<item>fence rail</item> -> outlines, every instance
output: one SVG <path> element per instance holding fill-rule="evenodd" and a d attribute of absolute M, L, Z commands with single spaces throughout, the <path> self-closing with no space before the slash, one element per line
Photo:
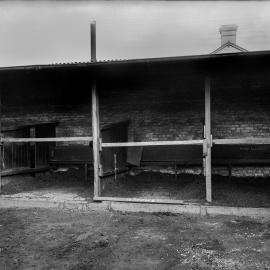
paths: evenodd
<path fill-rule="evenodd" d="M 15 143 L 24 142 L 69 142 L 86 141 L 92 141 L 92 137 L 62 137 L 44 138 L 11 138 L 5 137 L 7 138 L 1 138 L 0 141 L 3 142 Z"/>
<path fill-rule="evenodd" d="M 255 145 L 270 144 L 270 138 L 241 138 L 239 139 L 214 139 L 213 142 L 216 145 Z"/>
<path fill-rule="evenodd" d="M 106 143 L 102 143 L 101 146 L 104 147 L 127 147 L 146 146 L 157 146 L 182 145 L 201 145 L 203 144 L 203 140 L 183 140 L 181 141 L 157 141 L 139 142 L 120 142 Z"/>

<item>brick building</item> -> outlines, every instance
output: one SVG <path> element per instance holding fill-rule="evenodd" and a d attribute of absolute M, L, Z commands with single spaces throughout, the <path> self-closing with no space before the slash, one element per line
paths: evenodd
<path fill-rule="evenodd" d="M 221 46 L 210 55 L 127 60 L 35 66 L 0 68 L 0 84 L 2 96 L 2 130 L 8 130 L 20 126 L 35 125 L 45 123 L 55 123 L 56 129 L 55 136 L 91 136 L 91 84 L 96 81 L 100 103 L 100 121 L 101 127 L 108 124 L 129 120 L 128 137 L 129 142 L 204 140 L 205 110 L 205 77 L 211 77 L 211 135 L 215 139 L 268 138 L 270 134 L 269 81 L 267 64 L 270 52 L 249 52 L 235 44 L 236 26 L 224 26 L 220 28 L 221 36 Z M 238 166 L 234 173 L 238 173 L 264 176 L 269 174 L 268 162 L 270 162 L 268 145 L 265 141 L 263 145 L 250 143 L 246 146 L 236 145 L 232 147 L 213 145 L 212 163 L 225 166 L 233 164 Z M 144 155 L 148 155 L 148 160 L 153 162 L 178 163 L 182 166 L 191 165 L 202 167 L 203 151 L 202 146 L 172 146 L 166 148 L 162 146 L 147 148 L 140 149 L 140 159 L 144 162 Z M 257 163 L 264 167 L 253 167 Z M 242 165 L 249 166 L 242 169 Z"/>

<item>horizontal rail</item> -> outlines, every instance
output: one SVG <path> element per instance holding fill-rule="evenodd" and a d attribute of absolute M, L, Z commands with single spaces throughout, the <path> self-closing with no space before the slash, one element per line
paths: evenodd
<path fill-rule="evenodd" d="M 270 138 L 243 138 L 239 139 L 214 139 L 213 142 L 216 145 L 251 145 L 258 144 L 256 145 L 266 144 L 270 144 Z"/>
<path fill-rule="evenodd" d="M 196 205 L 199 203 L 190 203 L 186 201 L 182 200 L 164 199 L 156 199 L 138 198 L 130 198 L 112 197 L 108 197 L 98 196 L 93 198 L 94 201 L 107 201 L 124 202 L 143 203 L 162 204 L 166 204 L 185 205 Z"/>
<path fill-rule="evenodd" d="M 160 146 L 179 145 L 201 145 L 203 144 L 203 140 L 185 140 L 181 141 L 157 141 L 139 142 L 121 142 L 105 143 L 101 143 L 102 147 L 127 147 L 146 146 Z"/>
<path fill-rule="evenodd" d="M 13 143 L 20 142 L 69 142 L 84 141 L 89 142 L 87 141 L 92 141 L 92 137 L 62 137 L 44 138 L 10 138 L 6 137 L 8 138 L 1 138 L 0 141 L 3 142 L 15 142 Z"/>
<path fill-rule="evenodd" d="M 3 176 L 8 176 L 20 174 L 36 173 L 39 172 L 49 171 L 52 167 L 48 166 L 44 166 L 44 167 L 33 168 L 25 167 L 15 168 L 9 169 L 5 169 L 0 172 L 0 175 Z"/>
<path fill-rule="evenodd" d="M 123 142 L 101 143 L 102 147 L 126 147 L 147 146 L 158 146 L 181 145 L 202 145 L 204 140 L 184 140 L 182 141 L 159 141 L 137 142 Z M 1 142 L 15 142 L 13 143 L 20 142 L 73 142 L 80 141 L 89 142 L 93 140 L 92 137 L 84 136 L 86 137 L 63 137 L 41 138 L 10 138 L 8 137 L 0 139 Z M 259 144 L 257 145 L 264 144 L 270 144 L 270 138 L 243 138 L 239 139 L 214 139 L 212 144 L 219 145 L 240 145 Z"/>

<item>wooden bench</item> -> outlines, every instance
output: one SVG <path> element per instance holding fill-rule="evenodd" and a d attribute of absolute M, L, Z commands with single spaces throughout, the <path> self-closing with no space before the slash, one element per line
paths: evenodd
<path fill-rule="evenodd" d="M 84 165 L 85 180 L 88 176 L 88 170 L 89 166 L 92 166 L 93 162 L 93 155 L 92 148 L 91 146 L 79 145 L 70 145 L 66 146 L 56 146 L 51 148 L 50 151 L 50 155 L 49 164 L 52 165 Z"/>
<path fill-rule="evenodd" d="M 214 145 L 212 149 L 212 166 L 224 166 L 228 167 L 229 171 L 229 175 L 231 175 L 231 170 L 232 166 L 257 166 L 270 165 L 270 145 Z M 153 147 L 149 146 L 150 147 L 143 147 L 140 166 L 155 165 L 195 166 L 203 166 L 203 151 L 202 146 L 157 146 Z"/>

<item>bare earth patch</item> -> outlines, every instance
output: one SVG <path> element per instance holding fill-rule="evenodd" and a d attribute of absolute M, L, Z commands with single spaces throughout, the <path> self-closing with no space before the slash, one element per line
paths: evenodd
<path fill-rule="evenodd" d="M 203 176 L 199 175 L 175 175 L 153 172 L 144 172 L 137 175 L 126 174 L 117 176 L 115 181 L 113 176 L 102 178 L 102 196 L 117 197 L 159 199 L 175 199 L 182 200 L 193 203 L 205 203 L 205 180 Z M 28 200 L 38 200 L 58 202 L 91 202 L 93 197 L 93 176 L 90 172 L 87 180 L 84 179 L 84 170 L 74 168 L 64 172 L 42 173 L 38 174 L 34 177 L 27 175 L 23 175 L 3 177 L 3 182 L 1 198 L 8 198 Z M 270 178 L 261 179 L 257 178 L 233 178 L 213 176 L 212 184 L 213 190 L 213 205 L 233 206 L 242 207 L 266 207 L 270 208 Z"/>
<path fill-rule="evenodd" d="M 115 180 L 103 179 L 104 187 L 102 194 L 103 196 L 114 197 L 131 197 L 157 199 L 169 199 L 182 200 L 193 203 L 205 203 L 205 178 L 201 175 L 177 175 L 165 174 L 154 172 L 144 172 L 137 175 L 130 175 L 128 174 Z M 223 177 L 214 175 L 212 181 L 213 205 L 233 206 L 242 207 L 270 207 L 270 178 L 249 178 Z"/>
<path fill-rule="evenodd" d="M 270 269 L 270 258 L 269 254 L 270 244 L 270 223 L 249 219 L 226 217 L 219 217 L 213 218 L 178 215 L 149 214 L 137 213 L 133 214 L 103 211 L 84 212 L 50 209 L 1 209 L 0 214 L 0 269 L 118 269 L 228 269 Z"/>
<path fill-rule="evenodd" d="M 86 181 L 84 178 L 84 173 L 82 169 L 74 168 L 66 171 L 49 173 L 50 172 L 36 174 L 35 177 L 28 175 L 19 175 L 4 177 L 2 179 L 2 192 L 0 197 L 5 198 L 36 200 L 40 200 L 56 202 L 91 202 L 93 194 L 93 180 L 91 174 Z"/>

